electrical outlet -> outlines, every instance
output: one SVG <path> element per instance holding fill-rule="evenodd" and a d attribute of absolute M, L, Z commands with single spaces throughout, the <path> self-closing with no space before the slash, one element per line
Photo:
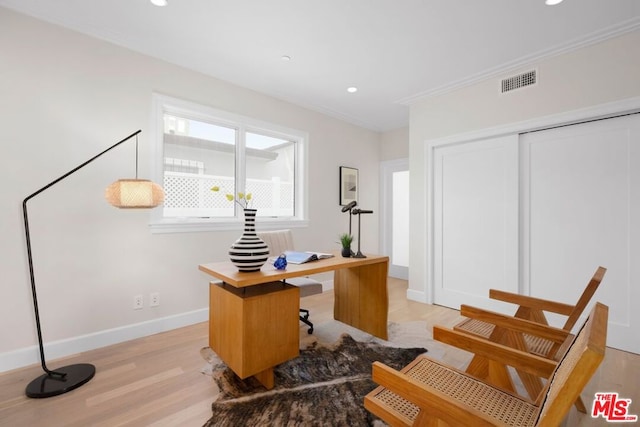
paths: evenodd
<path fill-rule="evenodd" d="M 136 295 L 138 296 L 134 296 L 133 308 L 134 310 L 138 310 L 143 308 L 143 296 L 141 295 Z"/>
<path fill-rule="evenodd" d="M 159 293 L 155 292 L 150 294 L 150 306 L 159 306 L 160 304 L 160 298 Z"/>

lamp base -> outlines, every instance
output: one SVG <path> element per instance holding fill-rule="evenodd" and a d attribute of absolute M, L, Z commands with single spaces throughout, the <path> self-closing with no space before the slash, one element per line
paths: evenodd
<path fill-rule="evenodd" d="M 30 382 L 26 388 L 26 396 L 32 398 L 46 398 L 66 393 L 79 387 L 86 383 L 94 377 L 96 371 L 94 366 L 90 364 L 73 364 L 54 370 L 67 375 L 63 378 L 47 374 L 46 373 Z"/>
<path fill-rule="evenodd" d="M 359 249 L 358 251 L 354 256 L 353 254 L 353 258 L 366 258 L 366 257 Z"/>

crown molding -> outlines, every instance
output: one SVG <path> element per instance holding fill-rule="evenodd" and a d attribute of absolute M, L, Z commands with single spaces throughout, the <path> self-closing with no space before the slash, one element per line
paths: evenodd
<path fill-rule="evenodd" d="M 395 101 L 395 103 L 409 106 L 420 100 L 431 97 L 442 95 L 479 82 L 505 74 L 519 68 L 531 67 L 538 61 L 570 52 L 608 40 L 640 29 L 640 18 L 633 18 L 619 24 L 594 32 L 587 36 L 571 40 L 551 48 L 540 51 L 536 53 L 524 56 L 460 80 L 415 94 Z"/>

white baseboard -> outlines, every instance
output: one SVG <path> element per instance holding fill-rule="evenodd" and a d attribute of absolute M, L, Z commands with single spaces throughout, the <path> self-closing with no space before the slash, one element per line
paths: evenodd
<path fill-rule="evenodd" d="M 207 321 L 209 310 L 205 308 L 189 312 L 107 330 L 43 344 L 47 364 L 56 359 L 122 342 L 202 322 Z M 40 364 L 39 347 L 36 345 L 0 354 L 0 373 L 34 364 Z M 50 369 L 55 369 L 55 365 L 51 365 Z"/>
<path fill-rule="evenodd" d="M 209 310 L 207 308 L 194 311 L 152 320 L 62 340 L 52 342 L 44 344 L 45 357 L 48 362 L 82 352 L 92 350 L 110 345 L 115 344 L 201 322 L 207 321 Z M 0 354 L 0 373 L 40 363 L 40 359 L 38 345 L 28 347 Z M 323 292 L 334 289 L 333 280 L 321 281 L 323 288 Z M 50 369 L 55 369 L 55 365 L 51 365 Z"/>
<path fill-rule="evenodd" d="M 412 289 L 408 289 L 407 292 L 407 299 L 410 300 L 425 303 L 429 303 L 426 292 L 422 291 L 417 291 Z"/>

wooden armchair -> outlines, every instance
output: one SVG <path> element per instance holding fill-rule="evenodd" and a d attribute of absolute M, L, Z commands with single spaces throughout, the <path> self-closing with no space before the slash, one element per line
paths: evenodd
<path fill-rule="evenodd" d="M 491 339 L 487 339 L 455 330 L 458 335 L 444 334 L 434 329 L 434 339 L 435 339 L 473 353 L 473 357 L 466 369 L 467 373 L 492 384 L 515 393 L 516 388 L 507 366 L 512 366 L 517 373 L 529 397 L 534 400 L 539 396 L 543 389 L 544 385 L 541 377 L 547 379 L 549 375 L 540 375 L 524 370 L 517 365 L 509 365 L 490 358 L 483 354 L 476 352 L 473 347 L 463 340 L 459 339 L 459 335 L 470 336 L 485 342 L 498 343 L 531 354 L 528 350 L 524 337 L 528 335 L 531 339 L 548 341 L 554 346 L 561 348 L 558 354 L 564 354 L 575 337 L 567 331 L 527 320 L 508 316 L 468 306 L 461 305 L 461 315 L 482 321 L 495 326 L 495 331 Z M 587 410 L 579 398 L 575 405 L 581 413 Z M 558 360 L 543 357 L 555 366 Z M 533 354 L 539 357 L 543 356 Z"/>
<path fill-rule="evenodd" d="M 562 329 L 570 333 L 599 286 L 607 269 L 599 266 L 575 305 L 571 305 L 553 301 L 492 289 L 488 292 L 490 298 L 518 305 L 517 310 L 514 317 L 528 320 L 542 324 L 549 325 L 543 311 L 555 313 L 568 316 Z M 468 318 L 454 326 L 454 329 L 496 341 L 495 324 L 476 318 Z M 524 336 L 528 352 L 550 358 L 554 357 L 560 347 L 549 340 L 537 338 L 533 336 Z"/>
<path fill-rule="evenodd" d="M 460 314 L 468 318 L 454 326 L 454 330 L 470 334 L 557 361 L 566 352 L 562 348 L 567 346 L 572 338 L 569 334 L 596 291 L 606 272 L 604 267 L 599 266 L 575 305 L 571 305 L 492 289 L 489 294 L 491 298 L 519 305 L 513 317 L 463 305 Z M 476 354 L 467 368 L 467 372 L 500 386 L 513 390 L 513 385 L 505 367 L 499 367 L 494 363 L 491 367 L 487 359 Z M 530 374 L 516 369 L 519 376 L 530 397 L 534 399 L 542 391 L 543 385 L 541 379 Z M 562 329 L 548 327 L 548 322 L 543 311 L 556 313 L 568 316 Z M 582 412 L 586 412 L 584 405 L 579 398 L 575 405 Z"/>
<path fill-rule="evenodd" d="M 449 330 L 444 333 L 459 334 L 461 340 L 471 342 L 477 339 L 475 352 L 497 359 L 506 364 L 515 364 L 536 375 L 550 377 L 545 390 L 535 401 L 523 398 L 440 362 L 421 355 L 399 372 L 379 362 L 374 362 L 372 374 L 373 380 L 380 385 L 366 396 L 364 402 L 365 408 L 392 426 L 438 426 L 442 425 L 505 426 L 556 426 L 560 424 L 604 358 L 606 342 L 608 315 L 608 307 L 597 302 L 583 327 L 572 342 L 564 356 L 557 364 L 549 359 L 486 340 Z M 439 327 L 434 327 L 434 336 Z"/>

